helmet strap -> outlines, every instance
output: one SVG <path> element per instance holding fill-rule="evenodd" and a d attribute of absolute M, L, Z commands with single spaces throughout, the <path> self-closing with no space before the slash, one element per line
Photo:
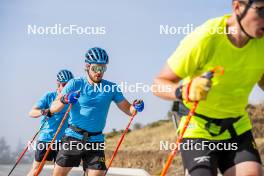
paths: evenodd
<path fill-rule="evenodd" d="M 253 3 L 253 1 L 249 1 L 249 3 L 247 4 L 245 9 L 241 15 L 236 15 L 237 20 L 240 27 L 242 31 L 249 39 L 253 39 L 253 37 L 247 32 L 246 31 L 243 26 L 241 22 L 246 15 L 248 11 Z"/>

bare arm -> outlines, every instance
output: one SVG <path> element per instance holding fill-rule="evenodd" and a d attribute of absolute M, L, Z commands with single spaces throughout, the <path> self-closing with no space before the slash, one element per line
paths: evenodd
<path fill-rule="evenodd" d="M 169 67 L 167 64 L 166 64 L 159 74 L 154 80 L 153 87 L 152 92 L 153 90 L 153 94 L 164 99 L 170 100 L 174 100 L 176 99 L 175 92 L 178 86 L 179 86 L 179 81 L 182 79 L 174 73 Z M 169 88 L 171 90 L 169 91 L 164 91 L 158 89 L 162 88 L 162 90 L 165 86 Z"/>
<path fill-rule="evenodd" d="M 29 115 L 31 117 L 36 118 L 42 116 L 41 111 L 38 107 L 35 106 L 30 110 Z"/>
<path fill-rule="evenodd" d="M 60 93 L 56 98 L 51 105 L 50 110 L 51 113 L 53 114 L 59 112 L 64 108 L 65 104 L 63 104 L 60 100 L 62 96 Z"/>
<path fill-rule="evenodd" d="M 264 92 L 264 74 L 261 79 L 258 83 L 258 85 Z"/>
<path fill-rule="evenodd" d="M 136 114 L 136 111 L 134 107 L 133 108 L 133 104 L 132 106 L 126 99 L 117 104 L 118 108 L 128 115 L 131 116 Z"/>

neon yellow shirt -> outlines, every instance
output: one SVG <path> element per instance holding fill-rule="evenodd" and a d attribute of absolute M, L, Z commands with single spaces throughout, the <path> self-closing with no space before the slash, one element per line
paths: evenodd
<path fill-rule="evenodd" d="M 252 128 L 250 120 L 245 108 L 248 103 L 248 97 L 254 86 L 261 78 L 264 72 L 264 39 L 252 39 L 242 48 L 238 48 L 230 42 L 226 34 L 225 28 L 227 19 L 231 16 L 226 15 L 225 16 L 213 19 L 208 21 L 199 27 L 181 41 L 180 45 L 167 62 L 169 66 L 174 73 L 182 78 L 185 83 L 194 77 L 202 74 L 217 66 L 222 66 L 225 72 L 223 75 L 217 76 L 212 79 L 212 87 L 207 97 L 206 101 L 200 101 L 196 112 L 206 116 L 221 119 L 242 116 L 244 116 L 234 124 L 237 134 L 239 135 Z M 230 138 L 228 130 L 221 135 L 213 137 L 204 129 L 204 120 L 193 116 L 184 137 L 202 138 L 211 139 L 217 139 L 221 140 Z M 184 117 L 180 124 L 180 129 L 182 128 L 185 117 Z M 190 108 L 193 103 L 185 103 L 185 105 Z"/>

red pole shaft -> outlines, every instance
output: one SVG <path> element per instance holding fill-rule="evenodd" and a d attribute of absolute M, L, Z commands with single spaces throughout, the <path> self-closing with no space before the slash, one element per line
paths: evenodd
<path fill-rule="evenodd" d="M 45 163 L 46 159 L 48 155 L 51 150 L 51 146 L 54 142 L 55 141 L 57 136 L 61 129 L 67 117 L 69 112 L 70 112 L 72 105 L 73 104 L 70 104 L 60 124 L 50 144 L 49 145 L 48 149 L 45 154 L 39 166 L 37 171 L 34 176 L 38 176 L 42 170 L 43 167 Z"/>
<path fill-rule="evenodd" d="M 130 120 L 122 136 L 119 141 L 117 146 L 113 154 L 109 163 L 106 171 L 104 175 L 105 176 L 107 173 L 109 168 L 110 168 L 115 157 L 122 142 L 125 136 L 128 131 L 131 124 L 135 116 L 131 116 Z"/>
<path fill-rule="evenodd" d="M 193 116 L 197 107 L 199 102 L 197 101 L 195 101 L 190 111 L 189 112 L 185 122 L 182 130 L 176 141 L 176 148 L 173 150 L 171 152 L 164 167 L 160 176 L 165 176 L 172 162 L 174 157 L 176 154 L 178 150 L 178 147 L 182 140 L 184 134 L 188 126 L 192 116 Z M 219 76 L 220 75 L 224 74 L 224 70 L 223 67 L 219 66 L 217 66 L 215 67 L 209 71 L 206 75 L 209 78 L 207 79 L 212 79 L 212 77 L 216 76 L 216 72 Z"/>
<path fill-rule="evenodd" d="M 13 171 L 19 163 L 20 161 L 23 157 L 28 149 L 29 145 L 33 144 L 32 143 L 35 139 L 45 124 L 47 122 L 48 118 L 46 118 L 45 122 L 42 124 L 40 128 L 33 137 L 30 142 L 24 149 L 22 153 L 20 155 L 15 164 L 9 173 L 8 176 L 10 176 Z"/>
<path fill-rule="evenodd" d="M 193 116 L 196 109 L 198 105 L 198 104 L 197 100 L 193 105 L 190 111 L 189 112 L 185 122 L 183 128 L 180 133 L 180 134 L 177 139 L 176 142 L 176 146 L 174 150 L 172 150 L 170 154 L 164 167 L 160 176 L 165 176 L 172 162 L 174 157 L 177 153 L 179 144 L 181 143 L 183 136 L 188 126 L 192 116 Z"/>

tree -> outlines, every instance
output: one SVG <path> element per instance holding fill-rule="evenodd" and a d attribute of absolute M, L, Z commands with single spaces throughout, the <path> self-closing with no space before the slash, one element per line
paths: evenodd
<path fill-rule="evenodd" d="M 26 144 L 23 144 L 20 139 L 18 142 L 18 144 L 15 151 L 13 153 L 12 151 L 12 156 L 16 161 L 17 159 L 21 154 L 25 148 L 26 146 Z M 24 155 L 20 162 L 21 163 L 31 163 L 33 159 L 34 153 L 33 151 L 29 150 L 29 147 L 27 151 Z"/>
<path fill-rule="evenodd" d="M 7 143 L 4 137 L 1 137 L 0 140 L 0 164 L 9 164 L 13 162 L 13 160 L 11 156 L 10 147 L 11 146 L 7 145 Z"/>
<path fill-rule="evenodd" d="M 140 123 L 136 123 L 133 125 L 133 129 L 136 130 L 140 129 L 144 126 Z"/>

